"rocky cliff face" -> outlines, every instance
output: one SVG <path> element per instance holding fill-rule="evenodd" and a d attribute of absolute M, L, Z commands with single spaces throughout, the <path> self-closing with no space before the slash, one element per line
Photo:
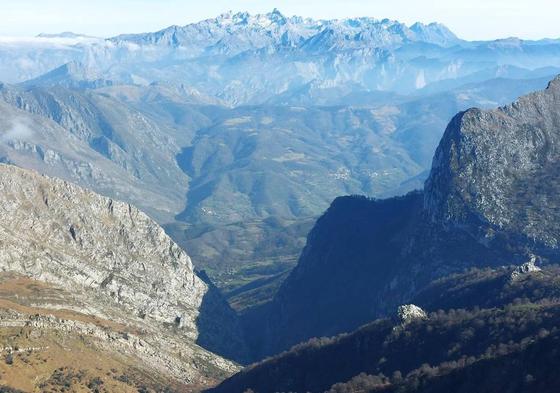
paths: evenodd
<path fill-rule="evenodd" d="M 558 195 L 560 184 L 558 177 L 560 166 L 560 150 L 557 145 L 560 140 L 560 76 L 551 82 L 546 90 L 523 97 L 510 105 L 490 111 L 473 109 L 457 115 L 450 124 L 435 155 L 431 174 L 426 184 L 425 201 L 427 212 L 435 222 L 466 227 L 477 232 L 476 236 L 488 241 L 495 237 L 497 232 L 524 237 L 529 241 L 547 247 L 557 248 L 560 237 L 560 215 Z"/>
<path fill-rule="evenodd" d="M 41 176 L 34 172 L 0 164 L 0 217 L 0 268 L 64 288 L 77 298 L 86 300 L 97 315 L 108 316 L 126 325 L 136 324 L 151 332 L 156 343 L 163 336 L 176 343 L 183 342 L 184 352 L 195 357 L 206 351 L 194 344 L 200 343 L 209 349 L 240 360 L 243 356 L 243 347 L 235 315 L 218 293 L 196 275 L 189 256 L 173 242 L 157 224 L 133 206 L 101 196 L 64 181 Z M 231 369 L 231 365 L 208 353 L 204 362 L 211 362 L 218 368 Z M 198 373 L 195 367 L 191 372 L 195 377 Z"/>
<path fill-rule="evenodd" d="M 251 333 L 250 340 L 256 357 L 275 353 L 310 337 L 334 334 L 352 329 L 367 321 L 388 313 L 398 305 L 410 301 L 415 294 L 434 279 L 471 267 L 497 266 L 525 262 L 530 254 L 540 256 L 544 263 L 557 261 L 560 256 L 558 245 L 560 238 L 559 221 L 560 161 L 557 146 L 560 141 L 560 79 L 556 78 L 545 91 L 521 98 L 511 105 L 491 111 L 473 109 L 458 115 L 449 124 L 435 155 L 432 170 L 424 191 L 383 201 L 352 197 L 338 198 L 312 231 L 297 266 L 285 282 L 272 302 L 246 315 L 246 326 Z"/>

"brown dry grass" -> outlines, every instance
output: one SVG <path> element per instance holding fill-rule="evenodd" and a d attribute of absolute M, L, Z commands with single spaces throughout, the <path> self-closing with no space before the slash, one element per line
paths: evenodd
<path fill-rule="evenodd" d="M 29 306 L 25 304 L 51 299 L 55 303 L 65 304 L 71 297 L 62 290 L 54 287 L 46 283 L 10 273 L 0 273 L 0 309 L 13 310 L 26 314 L 51 315 L 64 320 L 72 320 L 87 323 L 91 323 L 97 326 L 119 332 L 124 332 L 138 335 L 142 335 L 142 332 L 129 326 L 75 311 L 62 308 L 54 310 L 46 308 Z"/>
<path fill-rule="evenodd" d="M 193 388 L 171 382 L 163 376 L 153 374 L 141 368 L 136 359 L 123 356 L 115 352 L 101 351 L 95 343 L 96 339 L 76 333 L 63 332 L 51 329 L 39 329 L 26 326 L 24 327 L 0 327 L 0 386 L 7 386 L 27 392 L 112 392 L 119 393 L 138 392 L 142 387 L 151 392 L 163 391 L 163 387 L 169 387 L 170 391 L 185 392 L 192 391 Z M 61 319 L 94 324 L 102 328 L 120 332 L 139 333 L 133 329 L 122 324 L 66 309 L 50 309 L 31 305 L 48 299 L 47 303 L 74 306 L 68 293 L 45 283 L 9 273 L 0 273 L 0 310 L 8 311 L 12 310 L 25 315 L 51 315 Z M 37 350 L 22 352 L 17 351 L 28 347 L 41 348 Z M 10 357 L 6 347 L 18 348 Z"/>

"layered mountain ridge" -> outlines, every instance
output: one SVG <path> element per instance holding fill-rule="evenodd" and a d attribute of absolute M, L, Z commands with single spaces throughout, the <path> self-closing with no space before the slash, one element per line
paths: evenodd
<path fill-rule="evenodd" d="M 23 40 L 0 38 L 0 80 L 21 83 L 0 85 L 1 105 L 0 161 L 36 169 L 45 174 L 67 179 L 111 197 L 131 202 L 155 218 L 213 279 L 241 309 L 268 300 L 298 259 L 308 228 L 338 195 L 362 194 L 374 197 L 390 197 L 421 187 L 429 171 L 432 155 L 446 124 L 453 115 L 472 106 L 487 108 L 505 104 L 515 97 L 541 87 L 560 69 L 560 53 L 558 40 L 527 41 L 512 39 L 483 42 L 462 41 L 438 23 L 406 25 L 394 20 L 364 18 L 324 21 L 284 16 L 277 10 L 268 14 L 231 13 L 185 26 L 175 26 L 153 33 L 126 35 L 105 39 L 70 34 L 46 35 Z M 241 289 L 267 294 L 264 298 L 248 296 Z M 272 287 L 254 288 L 259 283 L 271 283 Z"/>
<path fill-rule="evenodd" d="M 515 66 L 527 77 L 534 70 L 546 67 L 560 67 L 560 43 L 556 40 L 529 41 L 517 40 L 500 40 L 485 42 L 470 42 L 459 39 L 446 27 L 438 23 L 406 25 L 397 21 L 365 17 L 340 20 L 316 20 L 294 16 L 288 18 L 276 10 L 267 14 L 231 13 L 183 26 L 174 26 L 152 33 L 126 34 L 106 39 L 86 38 L 74 35 L 37 37 L 30 41 L 0 43 L 0 80 L 11 84 L 33 79 L 34 83 L 45 83 L 42 75 L 66 64 L 82 64 L 83 70 L 95 70 L 99 78 L 72 83 L 85 89 L 111 84 L 133 84 L 146 85 L 155 82 L 184 83 L 209 96 L 215 97 L 232 106 L 275 102 L 280 94 L 284 97 L 313 85 L 322 87 L 317 91 L 327 95 L 333 89 L 349 90 L 362 93 L 391 92 L 402 94 L 421 94 L 423 88 L 443 82 L 459 87 L 467 77 L 482 81 L 481 73 L 486 73 L 497 67 Z M 45 80 L 50 82 L 65 70 L 59 69 Z"/>
<path fill-rule="evenodd" d="M 74 182 L 107 196 L 133 203 L 162 224 L 178 243 L 189 251 L 199 268 L 206 269 L 214 280 L 233 294 L 238 288 L 257 280 L 283 276 L 294 265 L 312 223 L 338 194 L 359 194 L 389 196 L 421 186 L 434 149 L 447 119 L 468 106 L 507 102 L 520 94 L 546 85 L 547 79 L 541 77 L 521 82 L 499 79 L 480 85 L 469 85 L 449 93 L 391 103 L 373 100 L 371 107 L 302 107 L 266 106 L 225 108 L 210 98 L 197 94 L 186 86 L 161 83 L 145 86 L 123 85 L 84 90 L 69 86 L 1 86 L 0 160 Z"/>
<path fill-rule="evenodd" d="M 497 109 L 468 109 L 450 121 L 428 171 L 431 154 L 449 117 L 471 106 L 494 107 L 537 87 L 560 67 L 560 45 L 558 40 L 466 42 L 439 24 L 407 26 L 395 21 L 363 18 L 335 21 L 287 18 L 277 10 L 265 15 L 233 13 L 186 26 L 173 26 L 159 32 L 102 39 L 69 34 L 37 37 L 23 44 L 0 42 L 0 77 L 24 83 L 0 86 L 0 162 L 27 167 L 83 185 L 111 198 L 103 197 L 66 182 L 0 163 L 1 263 L 0 294 L 0 352 L 8 354 L 0 370 L 17 389 L 49 391 L 62 384 L 77 389 L 105 384 L 106 391 L 200 390 L 239 369 L 229 358 L 243 363 L 276 354 L 313 337 L 330 336 L 366 327 L 333 339 L 317 339 L 251 367 L 219 386 L 216 391 L 346 391 L 439 392 L 460 381 L 467 391 L 469 376 L 517 372 L 523 361 L 534 361 L 539 350 L 553 360 L 558 339 L 557 267 L 560 236 L 559 180 L 560 76 L 545 89 Z M 548 372 L 531 365 L 529 374 L 511 380 L 511 390 L 557 383 Z M 386 200 L 355 196 L 338 197 L 313 228 L 296 266 L 295 262 L 308 228 L 336 194 L 391 196 L 415 189 L 427 178 L 424 189 Z M 241 313 L 242 324 L 205 272 L 196 273 L 191 260 L 165 231 L 207 268 Z M 32 383 L 17 384 L 21 373 L 42 375 Z M 129 203 L 137 204 L 166 228 L 162 228 Z M 398 306 L 400 318 L 370 321 L 393 314 Z M 446 339 L 430 352 L 440 336 Z"/>
<path fill-rule="evenodd" d="M 235 365 L 203 348 L 242 360 L 244 356 L 244 344 L 235 314 L 217 291 L 198 277 L 188 255 L 174 243 L 156 223 L 131 205 L 104 197 L 61 180 L 44 177 L 34 172 L 7 165 L 0 164 L 0 186 L 2 193 L 0 208 L 3 219 L 0 228 L 2 241 L 1 270 L 16 274 L 66 290 L 62 305 L 49 305 L 47 300 L 40 310 L 41 314 L 62 317 L 52 310 L 71 309 L 83 314 L 77 321 L 109 320 L 126 328 L 127 335 L 112 337 L 100 332 L 102 349 L 112 348 L 105 341 L 115 340 L 117 354 L 122 343 L 126 355 L 140 358 L 136 366 L 148 371 L 155 363 L 160 374 L 170 376 L 180 384 L 202 384 L 234 370 Z M 53 320 L 50 324 L 66 323 Z"/>

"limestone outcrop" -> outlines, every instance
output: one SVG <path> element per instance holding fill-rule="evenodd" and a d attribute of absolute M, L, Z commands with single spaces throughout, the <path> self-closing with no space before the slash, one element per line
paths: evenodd
<path fill-rule="evenodd" d="M 402 325 L 406 325 L 414 321 L 419 320 L 427 319 L 427 315 L 425 311 L 421 308 L 413 304 L 408 304 L 406 305 L 402 305 L 398 307 L 397 312 L 397 316 L 399 321 Z"/>
<path fill-rule="evenodd" d="M 132 326 L 145 333 L 141 339 L 130 334 L 127 340 L 111 338 L 111 342 L 147 342 L 143 345 L 131 345 L 130 350 L 141 349 L 140 358 L 153 359 L 159 357 L 172 376 L 178 377 L 182 374 L 194 383 L 201 376 L 200 365 L 206 363 L 227 373 L 236 369 L 235 365 L 200 347 L 197 343 L 212 351 L 234 356 L 242 356 L 244 346 L 235 314 L 212 286 L 200 279 L 195 272 L 189 256 L 168 237 L 162 228 L 145 214 L 129 204 L 104 197 L 65 181 L 40 175 L 34 172 L 7 165 L 0 165 L 0 269 L 5 272 L 13 272 L 59 287 L 81 301 L 83 313 L 112 320 L 125 326 Z M 181 350 L 181 358 L 176 358 L 157 348 L 164 347 L 163 343 L 176 351 Z M 184 359 L 188 359 L 195 360 L 189 365 L 184 365 Z M 146 351 L 152 351 L 147 358 Z"/>

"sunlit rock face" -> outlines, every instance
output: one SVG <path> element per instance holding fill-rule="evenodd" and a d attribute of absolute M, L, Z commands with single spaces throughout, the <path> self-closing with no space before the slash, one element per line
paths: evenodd
<path fill-rule="evenodd" d="M 511 104 L 491 111 L 472 109 L 458 115 L 452 120 L 436 152 L 431 173 L 425 188 L 425 207 L 433 219 L 446 225 L 467 226 L 483 241 L 490 241 L 499 234 L 523 237 L 545 248 L 557 248 L 560 240 L 560 213 L 558 195 L 560 188 L 559 174 L 560 162 L 560 76 L 551 82 L 546 90 L 523 97 Z"/>
<path fill-rule="evenodd" d="M 229 357 L 241 360 L 244 356 L 244 348 L 235 314 L 212 286 L 200 279 L 194 271 L 190 257 L 166 235 L 163 229 L 145 214 L 129 204 L 104 197 L 65 181 L 42 176 L 34 172 L 3 164 L 0 167 L 0 242 L 0 268 L 4 271 L 16 272 L 34 279 L 54 284 L 72 292 L 75 296 L 93 301 L 93 307 L 103 315 L 116 307 L 123 310 L 122 317 L 146 325 L 155 332 L 167 332 L 176 340 L 183 340 L 188 347 L 196 348 L 196 343 Z"/>

